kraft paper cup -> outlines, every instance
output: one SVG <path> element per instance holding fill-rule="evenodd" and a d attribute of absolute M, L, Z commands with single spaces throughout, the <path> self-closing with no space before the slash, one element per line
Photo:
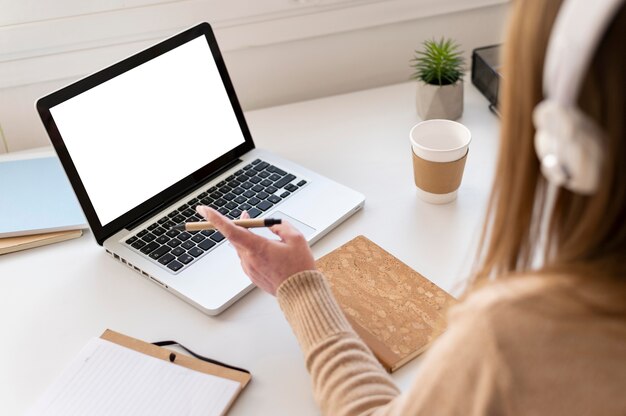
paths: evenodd
<path fill-rule="evenodd" d="M 434 119 L 421 122 L 414 126 L 410 132 L 414 172 L 414 178 L 419 197 L 424 201 L 435 204 L 443 204 L 448 203 L 456 199 L 458 189 L 460 185 L 471 139 L 471 134 L 468 128 L 455 121 L 439 119 Z"/>

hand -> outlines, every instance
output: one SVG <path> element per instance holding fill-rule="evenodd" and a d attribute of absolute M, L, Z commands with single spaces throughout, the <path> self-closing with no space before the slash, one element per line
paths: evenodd
<path fill-rule="evenodd" d="M 280 237 L 280 241 L 270 240 L 253 233 L 247 229 L 237 226 L 231 221 L 214 210 L 205 206 L 199 206 L 195 209 L 207 220 L 211 222 L 230 242 L 236 250 L 239 256 L 243 270 L 258 287 L 271 294 L 275 295 L 277 288 L 289 277 L 299 272 L 316 268 L 312 253 L 303 235 L 287 222 L 270 227 L 271 231 Z M 245 211 L 241 218 L 250 218 Z"/>

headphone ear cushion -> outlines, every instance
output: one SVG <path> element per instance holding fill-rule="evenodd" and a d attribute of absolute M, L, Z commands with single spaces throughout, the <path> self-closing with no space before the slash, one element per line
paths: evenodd
<path fill-rule="evenodd" d="M 591 194 L 597 190 L 599 182 L 603 157 L 602 146 L 602 132 L 593 121 L 576 108 L 563 106 L 553 100 L 546 100 L 538 105 L 535 110 L 533 116 L 534 123 L 537 129 L 534 142 L 536 152 L 541 162 L 542 172 L 548 181 L 581 194 Z"/>

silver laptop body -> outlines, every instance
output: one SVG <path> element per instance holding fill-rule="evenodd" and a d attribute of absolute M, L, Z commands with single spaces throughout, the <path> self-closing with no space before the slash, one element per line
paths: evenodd
<path fill-rule="evenodd" d="M 282 187 L 274 192 L 274 203 L 258 216 L 284 219 L 298 228 L 312 244 L 363 206 L 363 195 L 312 171 L 269 152 L 255 148 L 210 26 L 202 23 L 129 58 L 44 97 L 37 102 L 37 109 L 84 211 L 96 240 L 114 258 L 209 315 L 217 315 L 254 287 L 242 270 L 235 250 L 226 240 L 215 242 L 215 246 L 202 254 L 197 249 L 193 261 L 175 271 L 128 243 L 142 238 L 137 234 L 155 224 L 164 223 L 178 207 L 192 200 L 199 204 L 202 196 L 242 171 L 243 167 L 262 161 L 279 170 L 293 175 L 288 192 Z M 175 57 L 171 52 L 183 47 L 190 54 L 198 53 L 198 66 L 206 65 L 209 59 L 221 84 L 211 86 L 199 101 L 181 116 L 183 126 L 211 126 L 211 110 L 199 112 L 201 121 L 184 118 L 205 104 L 205 97 L 224 95 L 216 123 L 232 117 L 231 130 L 224 129 L 231 137 L 220 137 L 226 147 L 204 160 L 204 155 L 213 152 L 211 145 L 215 132 L 197 139 L 180 138 L 185 149 L 177 149 L 175 138 L 159 139 L 161 122 L 166 130 L 169 113 L 159 116 L 160 109 L 174 113 L 184 104 L 184 80 L 194 75 L 176 74 L 176 61 L 160 73 L 160 77 L 153 87 L 158 91 L 171 89 L 174 98 L 152 108 L 149 113 L 154 118 L 138 117 L 136 127 L 134 117 L 125 117 L 132 108 L 136 85 L 143 85 L 145 78 L 139 78 L 124 89 L 119 83 L 143 72 L 136 71 L 144 65 L 160 65 Z M 112 143 L 117 131 L 130 136 L 116 145 L 108 145 L 107 136 Z M 104 93 L 117 84 L 119 93 L 112 98 Z M 276 238 L 268 229 L 254 231 L 270 238 Z M 142 192 L 148 192 L 146 197 L 133 202 L 127 202 Z M 146 157 L 161 161 L 158 166 L 152 167 Z M 115 101 L 102 107 L 97 102 L 103 99 Z M 146 105 L 151 106 L 160 95 L 153 95 Z M 171 171 L 182 172 L 179 177 L 167 177 Z M 151 88 L 138 89 L 149 95 L 154 93 Z M 134 137 L 143 140 L 142 146 L 135 146 Z M 132 170 L 135 163 L 143 168 L 138 171 Z M 233 123 L 238 123 L 239 132 L 235 132 Z M 169 86 L 167 80 L 180 80 Z M 147 191 L 162 182 L 162 187 Z M 181 100 L 179 105 L 172 105 L 172 101 Z M 139 131 L 134 135 L 129 135 L 128 131 Z M 154 182 L 153 177 L 165 177 Z M 190 49 L 193 42 L 197 51 Z"/>

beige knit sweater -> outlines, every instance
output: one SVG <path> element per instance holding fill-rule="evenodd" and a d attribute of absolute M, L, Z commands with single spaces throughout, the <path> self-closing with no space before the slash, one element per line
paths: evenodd
<path fill-rule="evenodd" d="M 611 305 L 604 293 L 578 290 L 572 279 L 531 277 L 517 278 L 482 288 L 450 311 L 448 330 L 436 341 L 425 355 L 411 388 L 402 394 L 358 336 L 353 332 L 335 301 L 322 274 L 313 270 L 293 275 L 278 288 L 277 298 L 302 348 L 312 380 L 315 397 L 325 414 L 332 415 L 626 415 L 626 315 L 623 303 L 600 313 L 592 304 Z"/>

